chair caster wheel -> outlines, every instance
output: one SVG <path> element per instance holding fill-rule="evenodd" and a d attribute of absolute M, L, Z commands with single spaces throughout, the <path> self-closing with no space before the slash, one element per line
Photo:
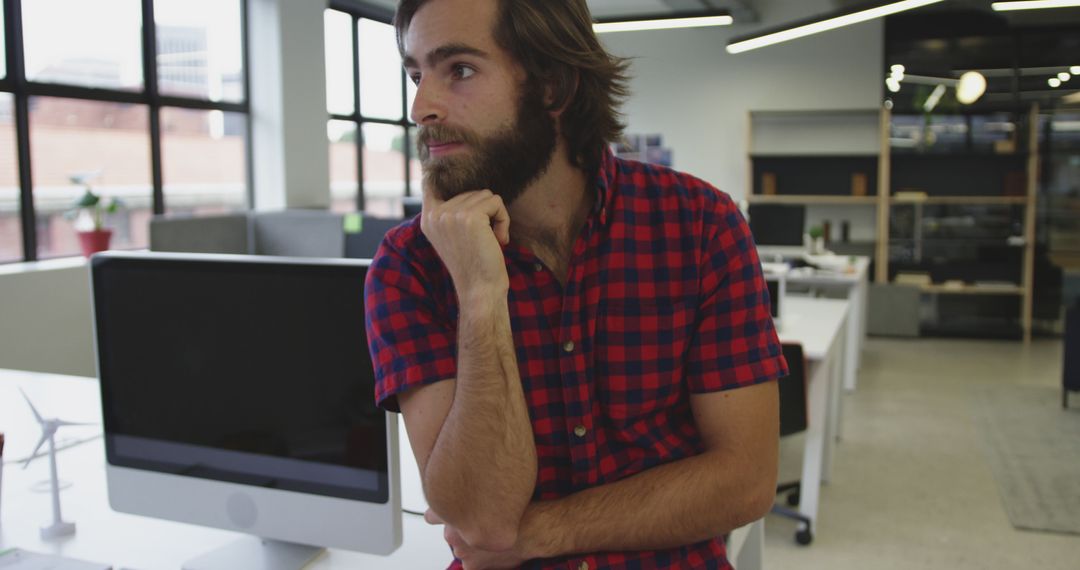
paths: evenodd
<path fill-rule="evenodd" d="M 786 496 L 785 500 L 788 506 L 795 507 L 799 506 L 800 500 L 800 494 L 797 490 L 790 493 Z"/>
<path fill-rule="evenodd" d="M 795 535 L 795 539 L 798 544 L 804 546 L 811 544 L 813 537 L 812 533 L 809 529 L 797 531 Z"/>

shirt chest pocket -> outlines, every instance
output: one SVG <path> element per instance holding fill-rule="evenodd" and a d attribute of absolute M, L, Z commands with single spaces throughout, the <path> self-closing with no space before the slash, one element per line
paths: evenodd
<path fill-rule="evenodd" d="M 648 419 L 658 413 L 675 405 L 686 394 L 683 378 L 686 355 L 693 332 L 694 314 L 692 302 L 685 300 L 668 301 L 651 300 L 640 302 L 603 303 L 599 308 L 596 337 L 596 358 L 595 365 L 597 388 L 596 395 L 605 414 L 616 424 L 627 424 Z"/>

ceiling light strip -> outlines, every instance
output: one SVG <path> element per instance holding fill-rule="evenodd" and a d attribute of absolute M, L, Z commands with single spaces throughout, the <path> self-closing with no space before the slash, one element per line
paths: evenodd
<path fill-rule="evenodd" d="M 1022 1 L 1009 1 L 995 2 L 991 5 L 995 11 L 1008 11 L 1023 10 L 1080 7 L 1080 0 L 1024 0 Z"/>
<path fill-rule="evenodd" d="M 726 48 L 729 53 L 735 54 L 815 34 L 834 29 L 883 17 L 893 14 L 941 2 L 944 0 L 904 0 L 890 2 L 871 8 L 859 8 L 854 11 L 849 11 L 826 17 L 807 23 L 732 41 Z"/>
<path fill-rule="evenodd" d="M 709 16 L 661 18 L 624 21 L 599 22 L 594 24 L 593 28 L 596 33 L 606 33 L 634 31 L 689 28 L 719 26 L 727 26 L 733 24 L 734 20 L 731 15 L 714 15 Z"/>

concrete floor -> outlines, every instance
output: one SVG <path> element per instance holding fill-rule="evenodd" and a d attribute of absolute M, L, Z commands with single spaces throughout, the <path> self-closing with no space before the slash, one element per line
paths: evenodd
<path fill-rule="evenodd" d="M 766 520 L 765 567 L 770 570 L 1010 569 L 1017 568 L 1077 570 L 1080 566 L 1080 536 L 1016 530 L 1009 522 L 975 425 L 971 396 L 972 388 L 996 384 L 1019 384 L 1061 387 L 1062 342 L 1040 339 L 1027 348 L 1019 342 L 928 339 L 910 340 L 869 339 L 856 393 L 844 395 L 844 424 L 831 482 L 823 487 L 818 526 L 812 546 L 800 547 L 792 540 L 797 523 L 771 514 Z M 797 479 L 802 442 L 795 435 L 782 445 L 781 479 Z"/>

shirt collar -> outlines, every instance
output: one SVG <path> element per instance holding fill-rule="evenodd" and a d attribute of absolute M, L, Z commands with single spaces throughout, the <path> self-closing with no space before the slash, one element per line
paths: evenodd
<path fill-rule="evenodd" d="M 595 178 L 597 196 L 593 209 L 593 215 L 596 215 L 601 226 L 606 226 L 610 211 L 613 206 L 615 193 L 614 189 L 617 184 L 618 166 L 617 159 L 608 147 L 601 155 Z"/>

